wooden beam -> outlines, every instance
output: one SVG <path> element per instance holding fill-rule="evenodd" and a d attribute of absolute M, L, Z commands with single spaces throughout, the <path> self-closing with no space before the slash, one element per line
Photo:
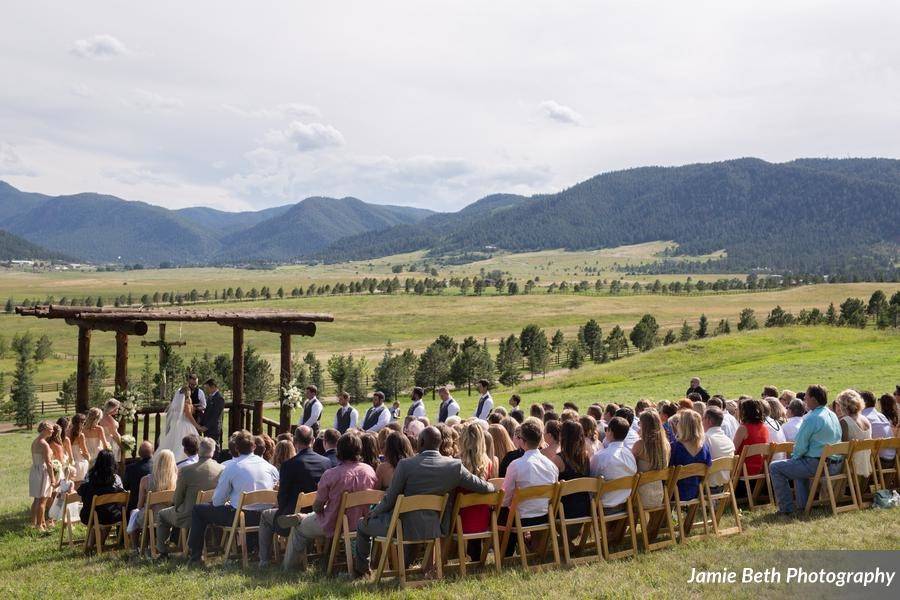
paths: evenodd
<path fill-rule="evenodd" d="M 89 408 L 89 382 L 91 329 L 84 327 L 79 327 L 78 332 L 76 383 L 76 412 L 81 413 L 86 413 Z"/>
<path fill-rule="evenodd" d="M 66 323 L 70 325 L 103 331 L 107 331 L 132 335 L 142 336 L 146 334 L 148 330 L 148 326 L 146 322 L 140 321 L 128 321 L 88 320 L 77 318 L 66 318 Z"/>
<path fill-rule="evenodd" d="M 275 321 L 320 322 L 331 322 L 335 320 L 331 314 L 317 313 L 301 313 L 290 311 L 200 311 L 173 309 L 169 310 L 161 309 L 144 309 L 126 310 L 122 309 L 99 312 L 80 311 L 76 310 L 75 315 L 86 320 L 140 320 L 163 321 L 204 322 L 213 322 L 235 320 L 240 320 L 245 324 L 257 322 L 269 323 Z M 54 309 L 48 312 L 49 318 L 58 318 L 65 316 Z M 70 313 L 68 307 L 65 312 Z"/>
<path fill-rule="evenodd" d="M 238 327 L 233 328 L 232 400 L 232 405 L 229 417 L 229 435 L 240 427 L 241 406 L 243 399 L 244 371 L 244 333 L 242 328 Z"/>
<path fill-rule="evenodd" d="M 246 330 L 261 331 L 281 334 L 306 336 L 311 337 L 315 335 L 317 328 L 316 324 L 311 322 L 287 322 L 283 321 L 261 322 L 257 322 L 249 323 L 243 320 L 223 320 L 217 322 L 219 325 L 232 327 L 241 327 Z"/>
<path fill-rule="evenodd" d="M 291 334 L 282 332 L 280 336 L 280 383 L 279 396 L 282 400 L 279 423 L 279 434 L 290 430 L 291 414 L 291 407 L 283 404 L 284 394 L 283 390 L 290 388 L 292 384 L 292 363 Z"/>

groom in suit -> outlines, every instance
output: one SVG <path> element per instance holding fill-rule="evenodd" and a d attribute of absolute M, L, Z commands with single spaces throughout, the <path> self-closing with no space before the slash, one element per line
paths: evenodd
<path fill-rule="evenodd" d="M 206 410 L 203 414 L 199 423 L 205 430 L 205 436 L 214 439 L 221 449 L 222 427 L 223 414 L 225 406 L 225 400 L 220 391 L 214 379 L 210 378 L 205 381 L 203 386 L 206 396 Z"/>

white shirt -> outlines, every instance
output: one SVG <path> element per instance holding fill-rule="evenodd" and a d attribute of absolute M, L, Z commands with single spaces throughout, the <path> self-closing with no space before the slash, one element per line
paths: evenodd
<path fill-rule="evenodd" d="M 480 413 L 478 411 L 478 406 L 476 403 L 476 410 L 473 416 L 483 420 L 487 420 L 487 418 L 490 414 L 493 408 L 493 400 L 491 394 L 487 391 L 479 400 L 480 403 L 484 399 Z"/>
<path fill-rule="evenodd" d="M 306 421 L 301 421 L 298 425 L 305 425 L 311 427 L 319 421 L 323 408 L 322 404 L 316 396 L 312 399 L 308 400 L 304 406 L 304 410 L 311 402 L 310 415 Z M 300 419 L 302 420 L 303 413 L 301 411 Z"/>
<path fill-rule="evenodd" d="M 279 477 L 279 471 L 274 466 L 255 454 L 251 454 L 237 460 L 231 461 L 220 474 L 219 480 L 214 492 L 212 504 L 216 506 L 223 506 L 228 502 L 235 508 L 240 504 L 241 493 L 262 490 L 269 490 L 274 489 Z M 244 510 L 263 510 L 271 505 L 258 504 L 254 505 L 244 506 Z"/>
<path fill-rule="evenodd" d="M 769 430 L 769 443 L 779 443 L 787 441 L 782 425 L 778 423 L 769 417 L 764 420 L 766 425 Z M 772 455 L 771 461 L 783 460 L 787 458 L 785 453 L 778 452 Z"/>
<path fill-rule="evenodd" d="M 412 416 L 417 417 L 427 417 L 427 413 L 424 405 L 424 401 L 420 399 L 411 405 L 412 411 Z"/>
<path fill-rule="evenodd" d="M 503 484 L 504 495 L 503 506 L 510 506 L 514 491 L 517 489 L 556 483 L 559 476 L 559 470 L 553 462 L 536 449 L 526 450 L 523 456 L 511 462 L 507 469 Z M 548 499 L 538 498 L 524 501 L 519 504 L 519 514 L 521 518 L 530 518 L 548 515 Z"/>
<path fill-rule="evenodd" d="M 358 410 L 349 405 L 345 407 L 340 407 L 336 413 L 333 427 L 338 430 L 338 416 L 345 413 L 346 411 L 350 410 L 350 418 L 349 425 L 348 429 L 353 429 L 357 427 L 358 415 Z"/>
<path fill-rule="evenodd" d="M 370 412 L 379 408 L 383 408 L 375 424 L 364 431 L 376 433 L 382 429 L 391 422 L 392 415 L 391 414 L 391 410 L 383 405 L 380 407 L 372 407 L 367 410 L 366 415 L 367 417 L 370 413 Z M 366 420 L 364 417 L 361 427 L 365 425 Z"/>
<path fill-rule="evenodd" d="M 200 457 L 196 454 L 192 456 L 189 456 L 176 464 L 176 468 L 180 469 L 186 466 L 197 463 Z"/>
<path fill-rule="evenodd" d="M 633 447 L 636 442 L 641 438 L 637 430 L 638 429 L 630 429 L 624 440 L 624 444 L 626 448 L 630 451 Z M 634 421 L 637 422 L 637 420 Z"/>
<path fill-rule="evenodd" d="M 607 480 L 612 480 L 633 475 L 637 472 L 636 460 L 630 449 L 626 447 L 623 441 L 611 441 L 608 446 L 594 455 L 590 462 L 590 470 L 591 476 L 602 477 Z M 601 500 L 604 507 L 612 507 L 624 504 L 632 492 L 628 489 L 605 493 Z"/>
<path fill-rule="evenodd" d="M 704 433 L 709 446 L 712 460 L 714 460 L 725 457 L 733 457 L 735 452 L 735 447 L 733 441 L 727 436 L 722 427 L 711 427 Z M 709 478 L 709 483 L 712 487 L 723 485 L 729 480 L 730 476 L 729 472 L 719 472 Z"/>
<path fill-rule="evenodd" d="M 198 401 L 197 406 L 199 410 L 205 410 L 207 402 L 206 397 L 204 392 L 202 388 L 197 388 L 198 394 Z M 185 401 L 188 402 L 193 402 L 189 394 Z M 176 398 L 180 392 L 180 388 L 175 394 Z"/>
<path fill-rule="evenodd" d="M 782 431 L 785 437 L 785 441 L 793 442 L 801 425 L 803 420 L 803 416 L 793 416 L 788 419 L 786 423 L 782 427 Z"/>
<path fill-rule="evenodd" d="M 740 425 L 737 419 L 727 411 L 723 411 L 723 422 L 721 428 L 724 433 L 729 439 L 733 439 Z"/>
<path fill-rule="evenodd" d="M 447 418 L 458 415 L 460 410 L 459 404 L 455 400 L 451 395 L 446 402 L 442 402 L 439 408 L 439 416 L 440 414 L 440 409 L 446 408 L 446 412 Z"/>
<path fill-rule="evenodd" d="M 861 414 L 868 419 L 871 425 L 872 437 L 874 439 L 893 437 L 893 432 L 890 421 L 873 407 L 870 407 L 862 409 Z M 879 456 L 884 459 L 891 460 L 895 458 L 896 451 L 892 449 L 879 452 Z"/>

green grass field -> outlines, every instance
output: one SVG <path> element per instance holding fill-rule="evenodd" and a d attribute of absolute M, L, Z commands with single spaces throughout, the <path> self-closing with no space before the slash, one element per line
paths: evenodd
<path fill-rule="evenodd" d="M 27 478 L 29 433 L 0 434 L 0 517 L 0 589 L 13 598 L 98 597 L 145 597 L 173 591 L 181 598 L 211 598 L 374 597 L 397 594 L 404 597 L 515 598 L 525 592 L 531 597 L 720 597 L 757 598 L 783 592 L 783 588 L 765 588 L 686 585 L 692 567 L 718 569 L 726 567 L 769 566 L 773 550 L 826 549 L 863 550 L 900 550 L 900 521 L 895 515 L 871 510 L 831 517 L 817 512 L 812 518 L 782 523 L 768 509 L 744 514 L 745 534 L 721 540 L 693 541 L 679 547 L 624 560 L 528 574 L 516 568 L 463 580 L 450 580 L 420 589 L 397 593 L 392 585 L 377 586 L 325 579 L 315 573 L 284 575 L 277 571 L 241 570 L 237 565 L 213 565 L 208 573 L 187 569 L 177 560 L 163 566 L 146 561 L 128 562 L 121 558 L 84 559 L 80 553 L 56 550 L 57 537 L 40 537 L 27 530 Z M 692 374 L 700 375 L 710 391 L 733 397 L 740 393 L 757 394 L 764 383 L 797 389 L 814 382 L 825 384 L 832 393 L 853 385 L 879 392 L 889 391 L 896 383 L 900 333 L 799 327 L 754 332 L 671 346 L 603 365 L 591 365 L 572 373 L 565 372 L 519 386 L 525 403 L 548 401 L 558 404 L 571 399 L 584 407 L 588 402 L 614 400 L 632 404 L 639 398 L 679 398 Z M 475 398 L 457 394 L 466 415 L 473 410 Z M 495 396 L 502 403 L 510 390 L 498 390 Z M 328 410 L 324 418 L 327 422 L 334 413 Z"/>

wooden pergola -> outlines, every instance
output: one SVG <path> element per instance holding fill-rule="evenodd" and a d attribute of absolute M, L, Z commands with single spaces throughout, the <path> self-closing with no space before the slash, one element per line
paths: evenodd
<path fill-rule="evenodd" d="M 63 319 L 67 324 L 78 327 L 76 411 L 85 412 L 89 407 L 89 375 L 91 334 L 94 330 L 114 332 L 116 341 L 115 386 L 119 392 L 127 390 L 128 339 L 130 335 L 144 336 L 148 330 L 147 321 L 166 322 L 207 322 L 233 328 L 233 360 L 232 398 L 228 427 L 229 433 L 239 428 L 239 417 L 243 399 L 244 377 L 244 330 L 273 332 L 280 335 L 280 389 L 290 387 L 292 381 L 291 336 L 315 336 L 317 322 L 333 322 L 333 315 L 279 310 L 240 311 L 224 310 L 190 310 L 179 308 L 78 307 L 48 305 L 32 307 L 16 307 L 16 314 L 48 319 Z M 283 410 L 280 419 L 281 430 L 289 429 L 290 413 Z"/>

